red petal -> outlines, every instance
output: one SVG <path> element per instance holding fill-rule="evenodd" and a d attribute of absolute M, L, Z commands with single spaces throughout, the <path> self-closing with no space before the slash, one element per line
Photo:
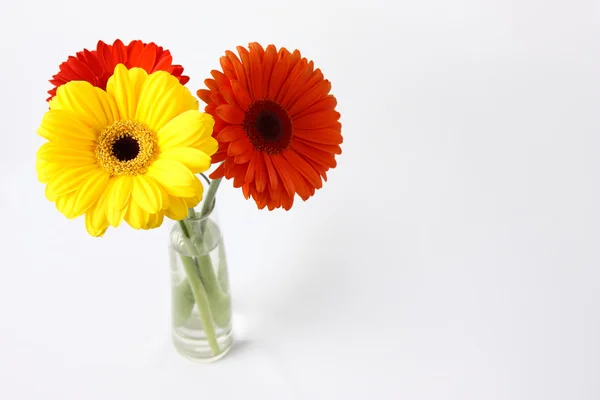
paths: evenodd
<path fill-rule="evenodd" d="M 125 64 L 127 61 L 128 57 L 127 53 L 127 49 L 121 40 L 117 39 L 113 44 L 111 53 L 112 57 L 112 63 L 115 65 L 121 63 Z"/>
<path fill-rule="evenodd" d="M 142 68 L 147 72 L 150 73 L 153 71 L 156 59 L 157 51 L 156 45 L 153 43 L 148 43 L 143 49 L 139 57 L 138 63 L 135 66 Z"/>
<path fill-rule="evenodd" d="M 127 65 L 128 69 L 140 64 L 138 60 L 143 50 L 143 44 L 140 40 L 135 40 L 130 43 L 127 47 L 128 52 Z"/>

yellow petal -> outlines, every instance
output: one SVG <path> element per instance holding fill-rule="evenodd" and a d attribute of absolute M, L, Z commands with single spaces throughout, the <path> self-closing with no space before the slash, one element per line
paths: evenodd
<path fill-rule="evenodd" d="M 138 205 L 147 212 L 151 214 L 155 213 L 162 208 L 161 199 L 162 201 L 162 195 L 159 187 L 154 178 L 143 175 L 138 175 L 133 178 L 133 185 L 132 196 Z"/>
<path fill-rule="evenodd" d="M 165 211 L 165 215 L 169 218 L 175 220 L 183 220 L 187 216 L 188 212 L 188 208 L 185 203 L 185 201 L 181 198 L 172 196 L 169 200 L 169 208 Z"/>
<path fill-rule="evenodd" d="M 48 162 L 37 157 L 36 160 L 36 169 L 38 174 L 38 178 L 41 183 L 48 183 L 60 170 L 64 168 L 60 164 Z"/>
<path fill-rule="evenodd" d="M 198 102 L 187 88 L 179 83 L 178 79 L 164 71 L 158 71 L 151 74 L 145 81 L 141 90 L 138 106 L 136 111 L 135 120 L 144 124 L 149 127 L 152 131 L 157 132 L 168 122 L 183 112 L 190 110 L 198 110 Z"/>
<path fill-rule="evenodd" d="M 74 213 L 77 215 L 81 215 L 95 203 L 100 199 L 109 181 L 109 174 L 105 171 L 101 169 L 96 169 L 87 176 L 86 180 L 79 188 L 76 193 L 75 208 Z"/>
<path fill-rule="evenodd" d="M 157 180 L 159 184 L 163 186 L 169 195 L 188 197 L 193 196 L 194 192 L 192 186 L 196 178 L 188 168 L 184 166 L 181 162 L 168 159 L 158 159 L 148 168 L 147 175 Z"/>
<path fill-rule="evenodd" d="M 139 206 L 135 200 L 131 199 L 127 213 L 125 215 L 125 220 L 132 228 L 136 229 L 140 229 L 146 226 L 148 221 L 149 217 L 148 213 Z"/>
<path fill-rule="evenodd" d="M 105 91 L 95 87 L 85 81 L 71 81 L 59 87 L 56 95 L 50 103 L 51 110 L 64 110 L 70 112 L 73 116 L 92 128 L 97 132 L 101 132 L 106 127 L 113 123 L 118 117 L 118 110 L 113 110 L 114 102 Z"/>
<path fill-rule="evenodd" d="M 217 151 L 218 147 L 218 141 L 211 136 L 207 137 L 198 139 L 189 147 L 195 148 L 211 156 Z"/>
<path fill-rule="evenodd" d="M 73 166 L 95 164 L 96 161 L 94 152 L 88 150 L 76 149 L 63 145 L 59 145 L 49 141 L 40 147 L 37 152 L 37 157 L 42 160 L 50 162 L 54 162 L 62 166 Z"/>
<path fill-rule="evenodd" d="M 149 218 L 147 224 L 141 229 L 153 229 L 160 226 L 163 223 L 164 219 L 164 215 L 163 211 L 158 213 L 149 215 Z"/>
<path fill-rule="evenodd" d="M 98 169 L 98 167 L 94 165 L 87 165 L 83 166 L 68 168 L 64 168 L 55 174 L 48 184 L 47 191 L 48 196 L 55 198 L 77 190 L 88 178 L 90 174 Z"/>
<path fill-rule="evenodd" d="M 211 157 L 202 151 L 188 147 L 175 147 L 161 152 L 159 158 L 173 160 L 181 162 L 184 165 L 193 173 L 200 173 L 209 169 L 211 165 Z"/>
<path fill-rule="evenodd" d="M 85 213 L 85 220 L 86 228 L 89 234 L 96 237 L 102 236 L 106 231 L 109 225 L 105 216 L 104 203 L 106 202 L 101 199 Z"/>
<path fill-rule="evenodd" d="M 178 115 L 166 123 L 157 133 L 159 147 L 163 150 L 167 150 L 176 147 L 191 147 L 196 141 L 203 140 L 211 137 L 215 120 L 208 114 L 200 112 L 196 110 L 190 110 Z"/>
<path fill-rule="evenodd" d="M 49 110 L 44 116 L 37 132 L 41 136 L 53 142 L 64 142 L 88 146 L 93 145 L 97 139 L 98 133 L 93 129 L 87 125 L 74 114 L 68 111 L 62 110 Z"/>
<path fill-rule="evenodd" d="M 130 198 L 133 185 L 133 177 L 131 176 L 123 175 L 112 179 L 110 186 L 106 189 L 107 193 L 107 202 L 105 211 L 107 220 L 110 225 L 114 227 L 119 226 L 125 215 Z"/>
<path fill-rule="evenodd" d="M 68 218 L 72 219 L 79 216 L 75 211 L 76 198 L 77 194 L 76 192 L 73 192 L 56 198 L 56 208 L 64 215 Z"/>
<path fill-rule="evenodd" d="M 122 63 L 115 67 L 114 73 L 109 79 L 107 83 L 107 92 L 115 99 L 121 119 L 128 120 L 134 120 L 139 100 L 142 87 L 148 76 L 147 72 L 141 68 L 132 68 L 128 70 Z"/>

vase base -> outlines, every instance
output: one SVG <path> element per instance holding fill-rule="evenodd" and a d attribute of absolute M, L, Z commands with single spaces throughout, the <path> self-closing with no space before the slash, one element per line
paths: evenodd
<path fill-rule="evenodd" d="M 231 349 L 233 341 L 233 338 L 231 330 L 218 336 L 217 341 L 220 352 L 216 355 L 209 344 L 208 340 L 193 338 L 180 334 L 176 329 L 172 329 L 172 341 L 175 348 L 181 355 L 193 361 L 201 363 L 210 363 L 219 360 L 229 353 Z"/>

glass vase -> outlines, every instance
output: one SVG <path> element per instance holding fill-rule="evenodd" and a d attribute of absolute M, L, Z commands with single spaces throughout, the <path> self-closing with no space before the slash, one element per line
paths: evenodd
<path fill-rule="evenodd" d="M 229 288 L 228 270 L 221 230 L 214 209 L 215 201 L 212 205 L 200 204 L 200 212 L 190 210 L 187 218 L 175 224 L 170 233 L 169 255 L 170 259 L 172 306 L 172 341 L 177 351 L 184 356 L 195 361 L 206 362 L 216 361 L 228 353 L 232 345 L 231 320 L 231 298 Z"/>

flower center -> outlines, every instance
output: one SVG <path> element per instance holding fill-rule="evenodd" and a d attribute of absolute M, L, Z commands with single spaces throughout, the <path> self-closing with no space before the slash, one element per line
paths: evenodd
<path fill-rule="evenodd" d="M 113 143 L 112 148 L 113 155 L 120 161 L 128 161 L 136 158 L 140 151 L 140 147 L 138 141 L 132 137 L 129 136 L 125 136 L 118 139 Z"/>
<path fill-rule="evenodd" d="M 269 100 L 262 100 L 254 102 L 246 113 L 244 121 L 242 125 L 255 149 L 273 155 L 281 153 L 289 146 L 292 136 L 292 122 L 286 110 L 276 103 Z"/>
<path fill-rule="evenodd" d="M 113 176 L 144 174 L 152 163 L 158 156 L 158 147 L 156 134 L 140 123 L 132 121 L 116 121 L 101 132 L 98 139 L 98 143 L 95 152 L 97 162 L 101 166 Z"/>

